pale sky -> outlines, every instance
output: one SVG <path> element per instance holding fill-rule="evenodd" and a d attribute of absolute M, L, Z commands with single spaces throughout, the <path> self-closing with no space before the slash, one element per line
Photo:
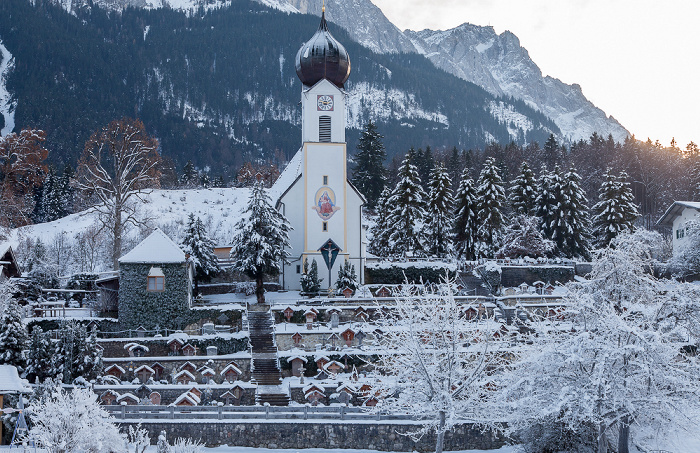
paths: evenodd
<path fill-rule="evenodd" d="M 466 22 L 483 26 L 492 25 L 499 34 L 506 30 L 513 32 L 545 75 L 549 75 L 569 84 L 576 83 L 581 85 L 585 96 L 608 115 L 612 115 L 639 139 L 658 140 L 667 147 L 673 136 L 683 149 L 690 140 L 700 144 L 700 0 L 372 0 L 396 26 L 402 29 L 449 29 Z"/>

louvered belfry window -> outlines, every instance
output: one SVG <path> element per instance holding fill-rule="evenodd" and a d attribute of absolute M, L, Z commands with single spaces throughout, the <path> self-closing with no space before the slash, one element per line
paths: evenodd
<path fill-rule="evenodd" d="M 319 142 L 323 142 L 330 143 L 331 141 L 331 116 L 319 116 Z"/>

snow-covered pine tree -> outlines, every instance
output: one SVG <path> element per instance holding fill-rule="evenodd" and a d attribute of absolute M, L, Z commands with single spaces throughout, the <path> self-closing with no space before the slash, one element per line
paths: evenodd
<path fill-rule="evenodd" d="M 390 241 L 391 229 L 388 222 L 389 215 L 389 199 L 391 196 L 391 191 L 389 187 L 385 187 L 382 192 L 377 203 L 377 215 L 375 219 L 375 224 L 370 228 L 371 236 L 371 241 L 369 245 L 369 251 L 375 255 L 381 257 L 386 257 L 391 254 Z"/>
<path fill-rule="evenodd" d="M 555 134 L 550 134 L 549 138 L 545 143 L 542 150 L 543 164 L 547 166 L 548 168 L 552 168 L 560 163 L 562 156 L 561 149 L 558 144 L 554 135 Z"/>
<path fill-rule="evenodd" d="M 463 161 L 462 156 L 460 152 L 455 145 L 452 150 L 449 158 L 447 162 L 446 167 L 449 173 L 450 178 L 455 189 L 459 186 L 460 176 L 463 170 Z"/>
<path fill-rule="evenodd" d="M 183 173 L 180 179 L 180 186 L 187 189 L 191 188 L 195 188 L 198 184 L 199 180 L 199 176 L 197 171 L 192 161 L 188 161 L 183 168 Z"/>
<path fill-rule="evenodd" d="M 561 254 L 564 246 L 568 231 L 565 219 L 565 213 L 564 206 L 566 201 L 565 190 L 565 181 L 559 166 L 555 165 L 551 175 L 551 190 L 554 197 L 555 203 L 550 210 L 547 218 L 542 219 L 545 226 L 544 230 L 550 232 L 551 236 L 547 236 L 555 242 L 555 254 Z"/>
<path fill-rule="evenodd" d="M 515 213 L 525 215 L 534 215 L 536 211 L 536 206 L 535 202 L 537 195 L 537 185 L 534 173 L 526 161 L 522 161 L 520 173 L 516 179 L 512 181 L 512 185 L 510 188 L 510 195 L 511 205 Z"/>
<path fill-rule="evenodd" d="M 586 260 L 591 260 L 591 236 L 589 215 L 586 196 L 581 186 L 581 179 L 573 166 L 564 176 L 564 182 L 563 193 L 564 199 L 562 208 L 565 225 L 563 242 L 560 248 L 561 254 L 568 258 L 580 258 Z"/>
<path fill-rule="evenodd" d="M 81 344 L 84 344 L 84 348 L 82 351 L 80 363 L 76 363 L 77 375 L 83 378 L 87 381 L 91 381 L 101 375 L 104 367 L 101 350 L 98 347 L 96 330 L 94 327 L 91 332 L 87 333 L 86 325 L 79 325 L 79 334 L 81 338 Z"/>
<path fill-rule="evenodd" d="M 443 166 L 441 164 L 434 166 L 429 183 L 430 191 L 428 199 L 427 218 L 425 225 L 426 250 L 431 256 L 444 257 L 450 254 L 453 250 L 452 235 L 454 220 L 453 212 L 454 202 L 449 175 Z"/>
<path fill-rule="evenodd" d="M 288 263 L 288 253 L 285 248 L 290 247 L 289 238 L 290 225 L 286 217 L 273 207 L 261 181 L 257 181 L 254 186 L 246 209 L 241 220 L 236 225 L 236 233 L 230 255 L 233 261 L 233 269 L 244 273 L 256 282 L 256 297 L 258 303 L 265 303 L 263 282 L 266 275 L 277 276 L 281 270 L 282 263 Z"/>
<path fill-rule="evenodd" d="M 363 131 L 359 140 L 357 147 L 358 150 L 354 157 L 356 164 L 353 174 L 352 181 L 357 188 L 366 198 L 368 208 L 375 208 L 386 183 L 386 170 L 383 163 L 386 159 L 386 153 L 384 145 L 382 141 L 383 137 L 377 130 L 376 124 L 370 120 Z"/>
<path fill-rule="evenodd" d="M 309 267 L 308 259 L 305 257 L 303 267 L 303 273 L 300 282 L 302 292 L 312 296 L 316 295 L 320 292 L 322 279 L 319 279 L 317 262 L 313 258 L 312 263 Z"/>
<path fill-rule="evenodd" d="M 346 288 L 350 288 L 353 292 L 356 291 L 358 285 L 357 282 L 357 275 L 355 270 L 355 266 L 351 264 L 349 260 L 345 260 L 343 266 L 339 269 L 337 279 L 335 286 L 337 291 L 341 291 Z"/>
<path fill-rule="evenodd" d="M 497 164 L 494 158 L 487 158 L 477 183 L 477 221 L 478 225 L 476 247 L 477 257 L 494 257 L 495 251 L 499 248 L 502 231 L 505 222 L 502 213 L 506 199 L 501 177 L 498 172 Z"/>
<path fill-rule="evenodd" d="M 558 166 L 552 171 L 549 171 L 542 165 L 537 187 L 536 208 L 536 214 L 540 219 L 541 230 L 544 237 L 555 241 L 555 249 L 558 253 L 558 242 L 556 238 L 560 233 L 559 229 L 562 215 L 561 206 L 563 199 L 562 193 L 563 183 L 560 170 Z"/>
<path fill-rule="evenodd" d="M 210 281 L 214 274 L 219 271 L 218 259 L 214 253 L 215 243 L 207 233 L 203 223 L 199 217 L 195 218 L 192 212 L 188 218 L 188 222 L 182 244 L 182 250 L 187 254 L 195 269 L 194 282 L 194 296 L 199 294 L 198 287 L 199 281 Z"/>
<path fill-rule="evenodd" d="M 478 225 L 477 220 L 477 196 L 474 182 L 469 175 L 469 169 L 467 166 L 463 171 L 459 187 L 455 199 L 455 208 L 456 214 L 454 222 L 454 240 L 456 247 L 457 255 L 462 258 L 468 260 L 476 260 L 476 254 L 475 246 L 476 242 Z"/>
<path fill-rule="evenodd" d="M 607 247 L 614 238 L 622 232 L 633 230 L 635 221 L 639 215 L 630 186 L 627 182 L 627 174 L 623 172 L 617 178 L 609 167 L 606 173 L 605 180 L 599 189 L 599 201 L 593 208 L 594 215 L 593 220 L 593 234 L 598 248 Z"/>
<path fill-rule="evenodd" d="M 390 241 L 390 246 L 392 253 L 397 255 L 416 254 L 422 254 L 424 249 L 423 243 L 422 224 L 425 217 L 425 196 L 416 167 L 411 161 L 411 153 L 409 153 L 403 161 L 398 173 L 399 180 L 388 201 L 390 212 L 387 222 L 391 228 Z"/>
<path fill-rule="evenodd" d="M 48 378 L 54 378 L 56 375 L 52 360 L 54 353 L 54 347 L 51 341 L 50 332 L 44 332 L 38 325 L 33 328 L 29 345 L 29 350 L 27 360 L 26 375 L 29 382 L 33 383 L 37 380 L 41 382 Z"/>
<path fill-rule="evenodd" d="M 539 221 L 538 217 L 523 215 L 516 216 L 511 223 L 505 227 L 503 235 L 502 245 L 496 255 L 499 258 L 521 258 L 525 257 L 536 258 L 547 256 L 554 250 L 554 242 L 542 236 L 539 226 Z"/>
<path fill-rule="evenodd" d="M 29 340 L 27 330 L 22 321 L 22 309 L 13 297 L 9 297 L 9 300 L 5 301 L 5 308 L 0 320 L 0 364 L 6 364 L 15 366 L 21 374 L 26 366 L 26 358 L 24 352 L 27 348 Z"/>

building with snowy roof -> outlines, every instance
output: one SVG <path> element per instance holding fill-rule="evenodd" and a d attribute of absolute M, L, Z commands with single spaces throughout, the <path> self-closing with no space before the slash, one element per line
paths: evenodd
<path fill-rule="evenodd" d="M 180 317 L 190 309 L 192 301 L 192 292 L 193 270 L 191 264 L 180 247 L 160 230 L 156 229 L 145 239 L 130 251 L 119 259 L 119 320 L 124 328 L 135 329 L 141 326 L 149 330 L 157 326 L 163 328 L 179 328 Z"/>
<path fill-rule="evenodd" d="M 700 221 L 700 202 L 680 201 L 675 201 L 666 211 L 656 224 L 670 228 L 672 233 L 672 245 L 674 254 L 680 250 L 686 242 L 687 223 L 692 220 L 696 221 Z"/>
<path fill-rule="evenodd" d="M 0 243 L 0 281 L 10 278 L 21 276 L 21 272 L 12 248 L 9 243 Z"/>
<path fill-rule="evenodd" d="M 287 217 L 293 229 L 290 233 L 290 264 L 284 266 L 279 280 L 284 289 L 299 289 L 304 260 L 317 260 L 323 287 L 334 286 L 338 271 L 347 259 L 353 264 L 361 279 L 364 274 L 365 240 L 362 225 L 362 209 L 365 199 L 349 181 L 347 173 L 346 114 L 346 102 L 348 95 L 343 86 L 350 74 L 350 60 L 346 50 L 330 33 L 323 13 L 319 28 L 312 38 L 301 47 L 296 58 L 296 71 L 302 83 L 302 145 L 270 190 L 270 194 L 278 209 Z M 329 270 L 324 255 L 328 255 Z"/>

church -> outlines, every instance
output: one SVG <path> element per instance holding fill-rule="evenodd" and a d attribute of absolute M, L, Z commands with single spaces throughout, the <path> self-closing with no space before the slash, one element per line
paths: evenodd
<path fill-rule="evenodd" d="M 346 50 L 330 33 L 325 17 L 325 6 L 318 30 L 299 50 L 296 57 L 296 72 L 302 84 L 301 100 L 302 114 L 302 145 L 270 190 L 270 196 L 277 209 L 287 217 L 293 229 L 290 233 L 289 264 L 285 264 L 279 278 L 283 289 L 299 290 L 304 260 L 317 262 L 323 290 L 335 286 L 338 271 L 347 259 L 354 266 L 361 284 L 364 274 L 366 240 L 362 224 L 362 209 L 365 199 L 349 181 L 347 172 L 346 115 L 346 104 L 349 94 L 343 89 L 351 70 L 350 59 Z"/>

